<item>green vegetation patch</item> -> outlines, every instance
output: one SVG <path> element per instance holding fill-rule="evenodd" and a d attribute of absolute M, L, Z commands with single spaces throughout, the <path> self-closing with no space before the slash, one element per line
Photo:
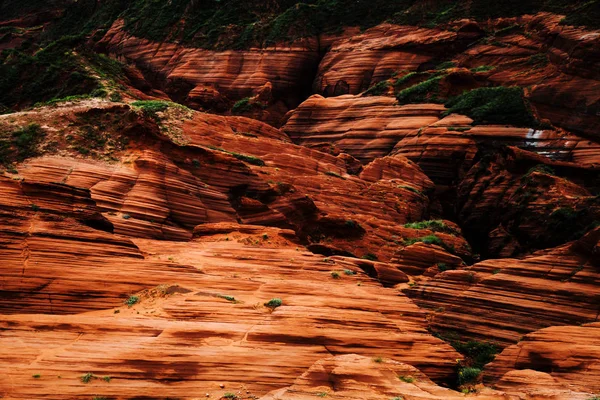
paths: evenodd
<path fill-rule="evenodd" d="M 14 49 L 3 50 L 0 54 L 0 104 L 7 108 L 21 108 L 53 99 L 71 96 L 88 94 L 101 87 L 101 84 L 84 65 L 83 57 L 75 52 L 74 48 L 81 43 L 81 37 L 65 37 L 33 53 L 29 51 Z"/>
<path fill-rule="evenodd" d="M 534 118 L 531 108 L 525 99 L 522 88 L 518 87 L 503 87 L 489 87 L 473 89 L 448 100 L 445 105 L 449 109 L 445 114 L 457 113 L 466 115 L 473 119 L 475 124 L 502 124 L 527 127 L 534 127 L 539 125 L 538 121 Z"/>
<path fill-rule="evenodd" d="M 381 81 L 372 86 L 367 90 L 363 93 L 363 96 L 380 96 L 386 94 L 388 90 L 391 85 L 390 82 L 386 81 Z"/>
<path fill-rule="evenodd" d="M 425 221 L 415 222 L 404 224 L 404 228 L 415 229 L 427 229 L 431 230 L 435 232 L 444 232 L 454 234 L 458 233 L 455 229 L 449 226 L 442 220 L 429 220 Z"/>
<path fill-rule="evenodd" d="M 28 158 L 38 155 L 38 146 L 45 136 L 44 130 L 37 124 L 32 124 L 19 128 L 12 132 L 0 133 L 0 165 L 6 165 L 16 161 L 20 162 Z"/>
<path fill-rule="evenodd" d="M 125 304 L 129 307 L 130 307 L 138 303 L 140 299 L 139 298 L 138 296 L 130 296 L 125 302 Z"/>
<path fill-rule="evenodd" d="M 478 368 L 472 367 L 464 367 L 459 369 L 458 374 L 458 381 L 459 385 L 471 384 L 476 383 L 482 371 Z"/>
<path fill-rule="evenodd" d="M 265 306 L 269 308 L 274 309 L 281 306 L 282 304 L 282 300 L 279 298 L 274 298 L 268 301 L 269 302 L 264 303 Z"/>
<path fill-rule="evenodd" d="M 396 95 L 399 104 L 411 104 L 426 103 L 430 102 L 437 103 L 441 102 L 439 95 L 439 84 L 443 77 L 443 75 L 435 74 L 424 81 L 421 82 L 407 88 L 400 90 Z"/>

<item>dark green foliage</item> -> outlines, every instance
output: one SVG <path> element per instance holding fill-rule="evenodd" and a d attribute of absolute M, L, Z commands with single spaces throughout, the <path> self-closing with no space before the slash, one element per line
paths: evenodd
<path fill-rule="evenodd" d="M 451 342 L 451 345 L 459 352 L 469 358 L 469 361 L 472 366 L 480 369 L 488 363 L 494 360 L 495 356 L 500 350 L 494 344 L 487 342 L 480 342 L 472 340 L 466 341 L 468 342 L 456 341 Z"/>
<path fill-rule="evenodd" d="M 238 301 L 232 296 L 219 294 L 217 297 L 222 298 L 228 301 L 236 303 Z"/>
<path fill-rule="evenodd" d="M 382 81 L 372 86 L 366 91 L 363 94 L 363 96 L 378 96 L 386 94 L 390 86 L 390 83 L 387 81 Z"/>
<path fill-rule="evenodd" d="M 263 160 L 257 157 L 228 151 L 224 149 L 211 146 L 206 146 L 208 147 L 231 155 L 237 159 L 247 162 L 250 164 L 258 166 L 264 166 L 265 164 Z"/>
<path fill-rule="evenodd" d="M 442 272 L 449 270 L 451 270 L 455 269 L 453 265 L 449 265 L 445 263 L 439 263 L 435 264 L 437 265 L 439 271 Z"/>
<path fill-rule="evenodd" d="M 22 161 L 33 156 L 37 155 L 37 147 L 45 135 L 43 130 L 38 124 L 31 124 L 27 126 L 20 128 L 13 132 L 8 134 L 0 135 L 0 165 L 5 165 L 15 161 Z"/>
<path fill-rule="evenodd" d="M 282 304 L 282 300 L 279 298 L 274 298 L 268 301 L 269 302 L 264 303 L 265 306 L 269 308 L 274 309 L 281 306 Z"/>
<path fill-rule="evenodd" d="M 451 61 L 446 61 L 437 65 L 435 69 L 438 70 L 444 70 L 452 68 L 454 68 L 457 66 L 455 62 Z"/>
<path fill-rule="evenodd" d="M 97 379 L 97 378 L 93 373 L 89 372 L 80 377 L 80 379 L 82 382 L 87 384 L 88 383 L 93 379 Z"/>
<path fill-rule="evenodd" d="M 73 50 L 81 41 L 81 37 L 65 37 L 47 46 L 33 55 L 15 49 L 5 50 L 0 53 L 0 103 L 9 108 L 26 106 L 56 98 L 60 98 L 68 96 L 88 94 L 101 86 L 98 82 L 82 65 L 81 56 L 76 55 Z"/>
<path fill-rule="evenodd" d="M 363 255 L 363 259 L 365 259 L 373 261 L 377 261 L 378 259 L 378 258 L 375 254 L 371 253 L 367 253 L 364 257 Z"/>
<path fill-rule="evenodd" d="M 439 246 L 443 248 L 450 253 L 454 254 L 456 251 L 453 245 L 448 245 L 440 238 L 434 234 L 433 235 L 429 235 L 422 237 L 406 239 L 402 240 L 402 245 L 409 246 L 414 244 L 420 242 L 427 244 L 431 244 Z"/>
<path fill-rule="evenodd" d="M 482 72 L 487 72 L 495 69 L 495 67 L 494 66 L 482 65 L 471 69 L 471 72 L 477 73 Z"/>
<path fill-rule="evenodd" d="M 396 187 L 400 188 L 405 189 L 422 196 L 424 195 L 422 192 L 415 188 L 411 186 L 405 185 L 399 185 Z"/>
<path fill-rule="evenodd" d="M 467 115 L 473 119 L 475 123 L 502 124 L 517 126 L 532 127 L 539 125 L 533 115 L 530 107 L 524 98 L 523 93 L 523 89 L 518 87 L 485 87 L 468 91 L 447 101 L 445 105 L 449 110 L 445 114 L 456 113 Z"/>
<path fill-rule="evenodd" d="M 407 239 L 403 241 L 403 245 L 407 246 L 420 242 L 422 242 L 426 244 L 433 244 L 441 246 L 445 246 L 445 244 L 442 239 L 441 239 L 435 235 L 429 235 L 423 237 Z"/>
<path fill-rule="evenodd" d="M 404 228 L 415 229 L 428 229 L 435 232 L 458 233 L 455 229 L 449 226 L 442 220 L 426 220 L 428 221 L 423 221 L 404 224 Z"/>
<path fill-rule="evenodd" d="M 229 152 L 229 154 L 233 155 L 235 158 L 253 165 L 259 166 L 263 166 L 265 165 L 264 161 L 257 157 L 238 153 L 233 152 Z"/>
<path fill-rule="evenodd" d="M 444 76 L 435 75 L 430 78 L 398 92 L 396 95 L 399 104 L 411 104 L 432 102 L 436 103 L 442 101 L 438 98 L 439 90 L 439 83 Z"/>
<path fill-rule="evenodd" d="M 471 384 L 476 382 L 482 372 L 481 369 L 473 367 L 464 367 L 459 369 L 458 376 L 458 381 L 459 385 Z"/>
<path fill-rule="evenodd" d="M 232 113 L 237 115 L 246 113 L 251 111 L 252 110 L 252 106 L 251 99 L 247 97 L 236 102 L 231 109 Z"/>
<path fill-rule="evenodd" d="M 222 397 L 227 399 L 230 400 L 234 400 L 238 399 L 238 396 L 232 393 L 225 393 Z"/>
<path fill-rule="evenodd" d="M 153 100 L 149 100 L 147 101 L 136 101 L 131 104 L 134 107 L 140 108 L 145 115 L 156 120 L 160 119 L 156 113 L 166 111 L 172 103 L 167 101 Z"/>
<path fill-rule="evenodd" d="M 139 297 L 137 296 L 130 296 L 125 302 L 125 304 L 129 307 L 130 307 L 138 303 L 139 301 Z"/>

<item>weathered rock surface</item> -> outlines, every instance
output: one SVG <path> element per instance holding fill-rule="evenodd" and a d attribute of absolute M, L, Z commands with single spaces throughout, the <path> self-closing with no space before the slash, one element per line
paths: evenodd
<path fill-rule="evenodd" d="M 518 342 L 523 335 L 550 326 L 572 325 L 596 321 L 598 317 L 598 286 L 600 277 L 595 250 L 600 236 L 598 228 L 577 242 L 551 250 L 537 253 L 522 259 L 501 259 L 487 260 L 461 270 L 443 272 L 422 285 L 411 288 L 408 292 L 419 306 L 435 310 L 430 316 L 430 325 L 434 331 L 458 333 L 461 338 L 489 341 L 505 346 Z"/>
<path fill-rule="evenodd" d="M 314 94 L 288 115 L 287 121 L 282 128 L 295 143 L 311 147 L 321 146 L 325 143 L 333 144 L 365 163 L 390 154 L 400 154 L 417 163 L 435 183 L 449 186 L 460 171 L 471 163 L 477 152 L 478 145 L 494 143 L 520 147 L 537 153 L 551 159 L 574 162 L 585 165 L 598 165 L 597 155 L 598 144 L 561 130 L 539 130 L 500 126 L 472 126 L 472 119 L 458 115 L 452 115 L 442 118 L 442 113 L 447 109 L 437 104 L 420 104 L 399 106 L 394 98 L 381 96 L 364 97 L 342 96 L 328 99 Z"/>
<path fill-rule="evenodd" d="M 265 85 L 269 86 L 270 96 L 268 102 L 270 114 L 263 119 L 275 124 L 290 109 L 301 102 L 311 84 L 312 72 L 319 63 L 318 45 L 312 41 L 304 42 L 293 47 L 284 48 L 251 49 L 246 51 L 226 51 L 218 52 L 194 48 L 188 48 L 172 43 L 158 43 L 132 36 L 123 30 L 123 21 L 117 21 L 99 44 L 101 48 L 122 59 L 134 63 L 144 74 L 147 80 L 176 100 L 198 107 L 223 111 L 231 107 L 237 100 L 261 94 L 265 90 Z"/>
<path fill-rule="evenodd" d="M 549 374 L 557 384 L 569 385 L 573 390 L 580 391 L 600 392 L 600 347 L 598 342 L 600 322 L 579 326 L 556 326 L 539 330 L 524 336 L 517 344 L 508 347 L 490 364 L 486 366 L 485 381 L 492 384 L 510 371 L 535 370 Z M 504 390 L 508 385 L 504 382 L 499 382 L 496 386 Z M 517 388 L 516 384 L 513 388 Z"/>
<path fill-rule="evenodd" d="M 46 236 L 32 231 L 28 266 L 18 255 L 1 269 L 3 286 L 17 286 L 23 295 L 29 294 L 25 305 L 13 298 L 6 299 L 13 308 L 5 307 L 0 324 L 4 329 L 0 335 L 2 353 L 0 391 L 5 398 L 31 398 L 42 392 L 49 398 L 84 398 L 93 394 L 134 397 L 142 390 L 146 396 L 202 396 L 208 391 L 213 397 L 240 390 L 260 395 L 290 383 L 314 362 L 331 354 L 358 353 L 370 358 L 381 356 L 400 360 L 419 367 L 434 379 L 449 380 L 453 374 L 455 359 L 460 357 L 452 348 L 426 331 L 423 313 L 409 300 L 392 289 L 385 289 L 358 268 L 343 264 L 344 269 L 352 268 L 354 275 L 341 274 L 336 280 L 329 272 L 340 268 L 336 260 L 325 261 L 290 242 L 273 228 L 250 234 L 233 232 L 203 237 L 189 243 L 143 240 L 127 241 L 131 254 L 117 255 L 115 246 L 108 243 L 109 235 L 86 243 L 90 233 L 75 231 L 80 239 Z M 51 282 L 43 288 L 25 289 L 22 282 L 28 276 Z M 97 379 L 86 385 L 78 379 L 87 372 L 112 378 L 110 384 Z M 264 303 L 275 297 L 282 298 L 283 305 L 271 311 Z M 140 303 L 128 308 L 122 303 L 131 294 L 138 294 Z M 56 315 L 15 314 L 20 311 L 52 313 Z M 74 248 L 78 253 L 71 255 L 67 251 Z M 105 311 L 82 312 L 101 308 Z"/>
<path fill-rule="evenodd" d="M 463 399 L 466 395 L 436 385 L 417 369 L 408 365 L 390 360 L 383 360 L 376 362 L 371 359 L 355 355 L 345 355 L 319 360 L 289 387 L 274 391 L 260 398 L 264 400 L 289 399 L 299 400 L 313 398 L 317 396 L 330 397 L 336 399 L 386 399 L 395 398 L 432 400 Z M 476 394 L 469 394 L 468 398 L 492 400 L 509 399 L 529 400 L 540 399 L 576 399 L 581 400 L 589 398 L 590 392 L 572 390 L 567 385 L 556 382 L 549 375 L 532 371 L 513 371 L 505 375 L 502 381 L 508 388 L 502 391 L 485 388 Z M 516 382 L 520 379 L 529 378 L 519 385 L 520 393 L 508 385 Z"/>

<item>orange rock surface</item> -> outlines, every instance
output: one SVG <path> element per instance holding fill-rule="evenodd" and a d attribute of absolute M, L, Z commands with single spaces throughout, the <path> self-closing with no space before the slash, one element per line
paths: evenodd
<path fill-rule="evenodd" d="M 130 35 L 123 19 L 94 32 L 77 49 L 101 52 L 124 63 L 119 79 L 101 73 L 81 55 L 82 68 L 93 69 L 106 96 L 62 99 L 14 113 L 0 105 L 0 399 L 106 400 L 141 399 L 313 400 L 317 397 L 344 400 L 592 400 L 600 396 L 600 258 L 599 31 L 562 25 L 561 16 L 543 13 L 481 22 L 461 20 L 431 28 L 383 24 L 363 30 L 355 27 L 263 48 L 218 51 L 187 47 L 173 37 L 160 43 Z M 448 114 L 443 100 L 474 87 L 520 85 L 537 121 L 536 128 L 480 124 L 466 115 Z M 0 49 L 11 49 L 49 34 L 64 2 L 51 3 L 46 11 L 7 23 Z M 395 85 L 396 77 L 441 73 L 439 103 L 399 104 L 394 95 L 406 82 Z M 384 81 L 390 84 L 375 97 L 365 91 Z M 266 1 L 265 10 L 280 5 Z"/>

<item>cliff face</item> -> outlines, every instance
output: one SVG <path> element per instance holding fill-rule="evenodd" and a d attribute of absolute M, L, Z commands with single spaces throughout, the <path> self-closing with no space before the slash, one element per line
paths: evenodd
<path fill-rule="evenodd" d="M 564 4 L 521 1 L 506 7 L 474 1 L 463 4 L 412 1 L 206 2 L 175 0 L 167 2 L 82 1 L 1 3 L 0 50 L 0 397 L 10 399 L 154 399 L 171 398 L 282 399 L 460 399 L 592 399 L 598 396 L 600 241 L 599 31 L 594 30 L 595 1 Z"/>

